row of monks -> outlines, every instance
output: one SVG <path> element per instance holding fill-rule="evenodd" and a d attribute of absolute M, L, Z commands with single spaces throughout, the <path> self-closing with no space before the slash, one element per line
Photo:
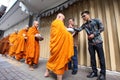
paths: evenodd
<path fill-rule="evenodd" d="M 57 80 L 62 80 L 62 76 L 64 73 L 68 68 L 68 62 L 72 59 L 70 58 L 74 55 L 73 44 L 73 37 L 70 32 L 68 32 L 65 26 L 63 20 L 64 22 L 65 16 L 63 14 L 59 13 L 56 18 L 51 24 L 50 31 L 50 57 L 47 62 L 46 65 L 46 71 L 44 75 L 45 77 L 49 77 L 49 71 L 51 71 L 57 75 Z M 33 70 L 33 65 L 35 64 L 37 65 L 39 60 L 40 48 L 39 41 L 44 39 L 42 37 L 41 39 L 40 31 L 39 33 L 38 26 L 39 25 L 38 21 L 34 21 L 33 24 L 33 26 L 28 29 L 28 27 L 26 27 L 18 32 L 16 29 L 15 32 L 6 37 L 2 38 L 0 42 L 0 53 L 4 55 L 9 55 L 11 57 L 15 57 L 15 59 L 19 61 L 21 59 L 25 59 L 25 64 L 26 62 L 29 66 L 29 69 L 32 70 Z"/>
<path fill-rule="evenodd" d="M 36 64 L 37 66 L 39 59 L 39 52 L 40 48 L 39 41 L 40 34 L 38 29 L 38 25 L 39 25 L 38 21 L 34 21 L 33 24 L 33 26 L 29 28 L 28 26 L 25 27 L 19 31 L 16 28 L 13 33 L 12 33 L 7 36 L 3 37 L 0 41 L 0 54 L 2 54 L 4 56 L 8 56 L 9 58 L 13 58 L 19 61 L 24 59 L 26 63 L 27 63 L 32 70 L 31 66 L 32 68 L 33 64 Z"/>

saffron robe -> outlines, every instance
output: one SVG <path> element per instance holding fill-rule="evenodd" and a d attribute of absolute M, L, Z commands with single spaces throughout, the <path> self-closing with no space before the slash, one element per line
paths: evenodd
<path fill-rule="evenodd" d="M 3 37 L 0 41 L 0 54 L 3 54 L 3 46 L 5 41 L 5 37 Z"/>
<path fill-rule="evenodd" d="M 9 43 L 9 35 L 5 37 L 3 47 L 2 54 L 6 54 L 5 55 L 9 53 L 9 46 L 10 48 Z"/>
<path fill-rule="evenodd" d="M 26 55 L 26 63 L 30 65 L 34 64 L 38 64 L 39 60 L 39 53 L 40 55 L 39 51 L 40 53 L 40 48 L 39 41 L 36 40 L 35 37 L 36 34 L 39 34 L 39 32 L 37 28 L 33 26 L 31 27 L 30 27 L 27 33 L 27 38 L 28 36 L 27 40 L 27 44 Z"/>
<path fill-rule="evenodd" d="M 27 46 L 26 45 L 26 39 L 24 39 L 28 36 L 26 36 L 27 34 L 27 30 L 25 29 L 23 29 L 19 31 L 18 34 L 17 47 L 15 55 L 16 59 L 19 60 L 23 58 L 25 58 L 26 54 L 25 56 L 25 50 Z"/>
<path fill-rule="evenodd" d="M 47 63 L 47 69 L 48 69 L 52 71 L 56 74 L 60 74 L 58 75 L 64 74 L 64 71 L 68 69 L 68 63 L 71 59 L 71 58 L 73 55 L 74 54 L 73 49 L 73 38 L 71 34 L 69 33 L 64 25 L 64 23 L 60 20 L 57 19 L 53 21 L 51 25 L 50 36 L 50 57 Z"/>
<path fill-rule="evenodd" d="M 11 34 L 10 35 L 9 39 L 10 45 L 9 52 L 9 56 L 13 57 L 14 55 L 15 57 L 15 54 L 17 46 L 17 41 L 18 37 L 17 39 L 17 33 L 13 33 Z"/>

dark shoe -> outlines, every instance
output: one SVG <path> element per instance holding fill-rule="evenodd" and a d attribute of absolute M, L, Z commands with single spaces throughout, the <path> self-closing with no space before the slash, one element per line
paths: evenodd
<path fill-rule="evenodd" d="M 97 79 L 98 80 L 106 80 L 106 79 L 105 75 L 101 74 L 100 74 Z"/>
<path fill-rule="evenodd" d="M 87 78 L 91 78 L 99 76 L 96 74 L 98 73 L 92 72 L 88 75 L 87 74 Z"/>
<path fill-rule="evenodd" d="M 68 67 L 68 70 L 72 70 L 72 68 L 70 67 Z"/>
<path fill-rule="evenodd" d="M 33 68 L 38 68 L 38 65 L 37 64 L 33 64 Z"/>
<path fill-rule="evenodd" d="M 72 72 L 72 76 L 73 75 L 77 74 L 77 70 L 73 70 Z"/>
<path fill-rule="evenodd" d="M 25 59 L 20 59 L 20 62 L 25 62 Z"/>
<path fill-rule="evenodd" d="M 16 59 L 14 55 L 12 58 L 15 59 Z"/>

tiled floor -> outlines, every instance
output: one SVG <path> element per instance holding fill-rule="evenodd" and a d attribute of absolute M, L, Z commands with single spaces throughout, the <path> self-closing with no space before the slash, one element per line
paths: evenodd
<path fill-rule="evenodd" d="M 37 67 L 34 71 L 30 71 L 28 68 L 28 65 L 24 64 L 26 63 L 19 62 L 13 59 L 9 59 L 5 57 L 0 56 L 0 80 L 56 80 L 56 76 L 53 74 L 51 74 L 51 76 L 47 78 L 44 77 L 43 74 L 44 76 L 46 61 L 48 60 L 44 59 L 40 59 L 39 65 L 38 68 Z M 90 70 L 90 68 L 83 67 L 79 66 L 79 69 L 77 74 L 75 75 L 71 75 L 71 70 L 65 72 L 64 77 L 63 75 L 63 80 L 96 80 L 96 78 L 90 78 L 92 79 L 86 78 L 86 76 Z M 120 74 L 119 72 L 107 71 L 107 77 L 106 75 L 107 79 L 105 80 L 120 80 Z"/>

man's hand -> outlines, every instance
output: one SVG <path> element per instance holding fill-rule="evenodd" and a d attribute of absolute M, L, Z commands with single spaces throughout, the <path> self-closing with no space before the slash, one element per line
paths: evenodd
<path fill-rule="evenodd" d="M 24 39 L 27 39 L 27 37 L 24 37 Z"/>
<path fill-rule="evenodd" d="M 10 46 L 13 46 L 12 42 L 11 44 L 10 42 Z"/>
<path fill-rule="evenodd" d="M 73 37 L 77 34 L 79 33 L 75 31 L 72 35 Z"/>
<path fill-rule="evenodd" d="M 27 36 L 25 35 L 27 34 L 23 34 L 23 37 Z"/>
<path fill-rule="evenodd" d="M 72 28 L 73 28 L 73 26 L 71 24 L 67 27 Z"/>
<path fill-rule="evenodd" d="M 79 32 L 79 29 L 78 28 L 74 28 L 73 27 L 74 31 Z"/>
<path fill-rule="evenodd" d="M 90 34 L 88 37 L 88 39 L 93 39 L 94 38 L 94 34 Z"/>

